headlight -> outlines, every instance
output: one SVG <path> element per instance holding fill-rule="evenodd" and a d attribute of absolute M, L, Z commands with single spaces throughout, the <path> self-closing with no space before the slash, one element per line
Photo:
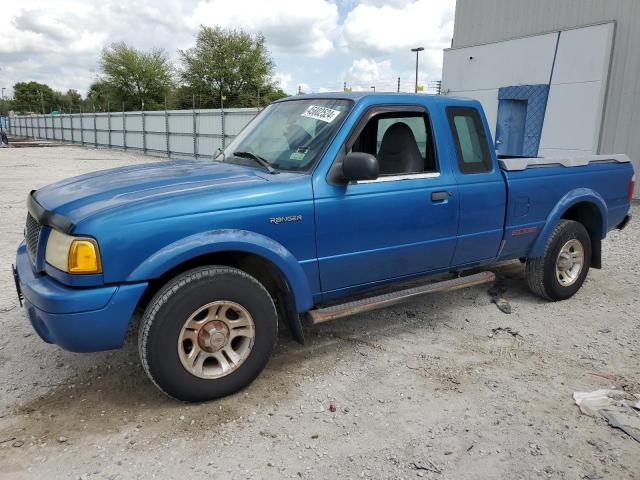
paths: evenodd
<path fill-rule="evenodd" d="M 101 273 L 102 269 L 99 252 L 98 245 L 94 239 L 83 237 L 76 237 L 64 234 L 56 230 L 52 230 L 48 238 L 46 249 L 45 258 L 48 263 L 58 269 L 73 274 L 84 274 Z"/>

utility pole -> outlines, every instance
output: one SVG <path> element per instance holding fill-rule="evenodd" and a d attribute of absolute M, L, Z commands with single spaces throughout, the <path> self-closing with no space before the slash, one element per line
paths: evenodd
<path fill-rule="evenodd" d="M 439 95 L 441 95 L 442 85 L 442 81 L 440 80 L 436 80 L 431 82 L 430 83 L 429 88 L 432 88 L 436 90 L 436 94 Z"/>
<path fill-rule="evenodd" d="M 415 79 L 415 93 L 419 92 L 418 91 L 418 76 L 419 56 L 419 52 L 424 50 L 424 47 L 415 47 L 417 48 L 412 48 L 411 51 L 416 52 L 416 58 Z"/>
<path fill-rule="evenodd" d="M 223 94 L 222 87 L 221 85 L 220 94 L 220 99 L 221 121 L 221 142 L 223 151 L 226 147 L 226 135 L 225 124 L 226 116 L 224 110 L 224 100 L 227 98 Z"/>

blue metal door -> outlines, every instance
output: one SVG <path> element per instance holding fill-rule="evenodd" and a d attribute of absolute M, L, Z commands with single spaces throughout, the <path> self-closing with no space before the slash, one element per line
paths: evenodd
<path fill-rule="evenodd" d="M 496 131 L 496 149 L 499 155 L 519 156 L 523 155 L 523 151 L 525 132 L 525 128 L 527 109 L 527 100 L 501 99 L 499 103 Z"/>

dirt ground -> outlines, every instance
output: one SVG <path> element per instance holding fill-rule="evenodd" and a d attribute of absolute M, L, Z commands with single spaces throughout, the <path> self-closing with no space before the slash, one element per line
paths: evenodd
<path fill-rule="evenodd" d="M 572 393 L 616 386 L 640 395 L 640 223 L 636 219 L 624 232 L 612 232 L 604 244 L 604 270 L 592 270 L 580 293 L 568 301 L 547 304 L 527 291 L 520 262 L 497 267 L 513 310 L 509 316 L 495 308 L 485 286 L 424 298 L 419 301 L 306 329 L 307 345 L 295 344 L 283 330 L 276 352 L 263 374 L 249 387 L 234 396 L 203 404 L 182 404 L 165 397 L 150 383 L 140 366 L 134 341 L 119 351 L 90 354 L 71 354 L 39 340 L 18 305 L 9 268 L 22 235 L 27 192 L 53 181 L 84 172 L 157 159 L 127 153 L 75 147 L 0 149 L 0 479 L 250 478 L 336 478 L 529 479 L 640 479 L 640 444 L 601 421 L 582 415 L 574 404 Z M 640 206 L 633 205 L 633 215 L 640 220 Z"/>

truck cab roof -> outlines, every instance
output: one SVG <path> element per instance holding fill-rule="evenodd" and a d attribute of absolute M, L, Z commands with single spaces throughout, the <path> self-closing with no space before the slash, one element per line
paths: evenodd
<path fill-rule="evenodd" d="M 284 98 L 273 103 L 289 101 L 315 99 L 342 99 L 351 100 L 357 103 L 366 99 L 371 104 L 405 103 L 419 103 L 429 105 L 446 105 L 457 106 L 480 105 L 477 101 L 472 99 L 440 95 L 397 92 L 330 92 L 296 95 Z"/>

